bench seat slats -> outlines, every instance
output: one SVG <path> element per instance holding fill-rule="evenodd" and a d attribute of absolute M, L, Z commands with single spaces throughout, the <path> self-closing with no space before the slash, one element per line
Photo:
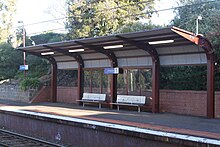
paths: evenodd
<path fill-rule="evenodd" d="M 106 94 L 91 93 L 83 93 L 83 95 L 82 100 L 76 100 L 82 102 L 83 103 L 83 107 L 84 107 L 84 103 L 98 103 L 99 104 L 99 108 L 101 108 L 101 104 L 105 101 L 106 101 Z"/>
<path fill-rule="evenodd" d="M 144 105 L 146 100 L 146 97 L 144 96 L 139 96 L 123 95 L 118 95 L 117 98 L 116 103 L 112 103 L 110 104 L 117 105 L 118 110 L 119 110 L 119 106 L 121 105 L 128 106 L 134 106 L 138 107 L 138 112 L 140 112 L 140 107 Z"/>

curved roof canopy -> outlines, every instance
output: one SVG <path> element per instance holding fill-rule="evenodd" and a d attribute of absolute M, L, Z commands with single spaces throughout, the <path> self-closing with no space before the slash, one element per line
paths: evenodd
<path fill-rule="evenodd" d="M 119 34 L 101 37 L 79 39 L 68 41 L 54 43 L 44 44 L 19 48 L 18 49 L 37 56 L 41 56 L 42 58 L 46 58 L 57 63 L 59 69 L 71 69 L 78 68 L 79 65 L 85 68 L 90 68 L 121 67 L 152 67 L 152 60 L 158 60 L 161 66 L 176 65 L 199 65 L 207 63 L 207 55 L 214 53 L 210 44 L 205 38 L 175 27 L 169 27 L 167 28 L 157 29 L 138 32 L 133 33 Z"/>
<path fill-rule="evenodd" d="M 52 78 L 51 82 L 52 100 L 55 103 L 57 95 L 57 69 L 73 69 L 78 68 L 78 99 L 82 98 L 83 90 L 83 75 L 82 68 L 93 68 L 116 67 L 125 67 L 138 68 L 136 67 L 152 68 L 152 112 L 159 112 L 159 70 L 160 66 L 185 65 L 198 65 L 207 64 L 207 116 L 210 118 L 214 118 L 215 103 L 214 94 L 214 72 L 215 66 L 214 51 L 209 41 L 201 35 L 197 35 L 175 27 L 171 27 L 167 28 L 159 29 L 123 34 L 117 34 L 108 36 L 91 38 L 79 39 L 68 41 L 31 46 L 17 49 L 49 60 L 52 64 Z M 115 102 L 117 93 L 117 76 L 113 75 L 111 78 L 111 102 Z"/>

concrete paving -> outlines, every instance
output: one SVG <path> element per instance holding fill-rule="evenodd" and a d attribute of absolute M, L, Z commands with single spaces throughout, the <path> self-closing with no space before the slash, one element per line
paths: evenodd
<path fill-rule="evenodd" d="M 21 110 L 38 112 L 50 114 L 54 114 L 62 116 L 67 116 L 71 117 L 84 119 L 89 120 L 93 120 L 102 122 L 106 122 L 125 125 L 128 126 L 134 126 L 142 128 L 146 128 L 154 130 L 158 130 L 162 131 L 188 135 L 197 136 L 216 139 L 220 140 L 220 119 L 210 119 L 202 117 L 197 117 L 180 115 L 165 113 L 161 113 L 155 114 L 147 112 L 141 112 L 139 113 L 135 111 L 131 111 L 123 109 L 119 111 L 113 109 L 105 108 L 99 109 L 96 107 L 92 107 L 88 106 L 84 107 L 76 105 L 71 104 L 55 103 L 46 103 L 30 104 L 13 102 L 5 101 L 0 101 L 0 107 L 11 108 Z"/>

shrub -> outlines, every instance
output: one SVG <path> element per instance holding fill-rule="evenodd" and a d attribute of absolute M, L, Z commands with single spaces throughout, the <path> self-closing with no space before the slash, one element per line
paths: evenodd
<path fill-rule="evenodd" d="M 35 78 L 27 78 L 23 79 L 20 83 L 20 87 L 22 90 L 26 90 L 32 88 L 38 88 L 40 86 L 40 82 L 39 79 Z"/>

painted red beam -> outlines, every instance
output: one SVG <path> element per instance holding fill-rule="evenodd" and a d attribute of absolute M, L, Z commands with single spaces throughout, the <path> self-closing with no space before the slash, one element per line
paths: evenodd
<path fill-rule="evenodd" d="M 56 51 L 60 53 L 64 53 L 62 54 L 72 57 L 77 61 L 78 65 L 78 89 L 77 91 L 78 95 L 78 99 L 79 101 L 82 97 L 84 89 L 84 74 L 83 70 L 84 66 L 84 62 L 80 54 L 78 53 L 69 53 L 67 50 L 55 47 L 53 47 L 46 45 L 42 45 L 45 47 L 51 50 L 52 51 Z M 54 87 L 53 92 L 55 89 Z"/>
<path fill-rule="evenodd" d="M 112 50 L 105 50 L 101 47 L 100 46 L 90 45 L 79 41 L 75 41 L 77 44 L 82 45 L 82 46 L 90 49 L 91 50 L 93 50 L 99 53 L 103 54 L 107 56 L 111 63 L 111 67 L 117 67 L 118 65 L 118 63 L 117 58 Z M 111 100 L 110 98 L 110 103 L 116 102 L 117 94 L 117 76 L 118 75 L 114 74 L 112 76 L 111 74 L 111 79 L 110 83 L 111 83 L 110 90 Z M 113 108 L 112 104 L 110 107 Z"/>
<path fill-rule="evenodd" d="M 51 72 L 51 92 L 52 102 L 57 102 L 57 65 L 55 62 L 53 65 L 52 63 L 51 69 L 52 67 Z"/>
<path fill-rule="evenodd" d="M 147 43 L 142 43 L 144 42 L 137 41 L 127 38 L 123 37 L 119 35 L 116 35 L 116 37 L 132 45 L 136 46 L 136 47 L 145 51 L 151 56 L 152 60 L 152 112 L 155 113 L 159 113 L 159 87 L 160 81 L 159 83 L 160 73 L 160 65 L 159 56 L 156 49 L 154 47 Z"/>
<path fill-rule="evenodd" d="M 215 63 L 215 56 L 214 51 L 211 44 L 206 38 L 201 35 L 196 35 L 190 32 L 180 29 L 176 27 L 173 27 L 171 30 L 183 37 L 201 47 L 205 51 L 207 59 L 207 117 L 210 118 L 214 118 L 215 116 L 215 98 L 214 81 Z"/>

